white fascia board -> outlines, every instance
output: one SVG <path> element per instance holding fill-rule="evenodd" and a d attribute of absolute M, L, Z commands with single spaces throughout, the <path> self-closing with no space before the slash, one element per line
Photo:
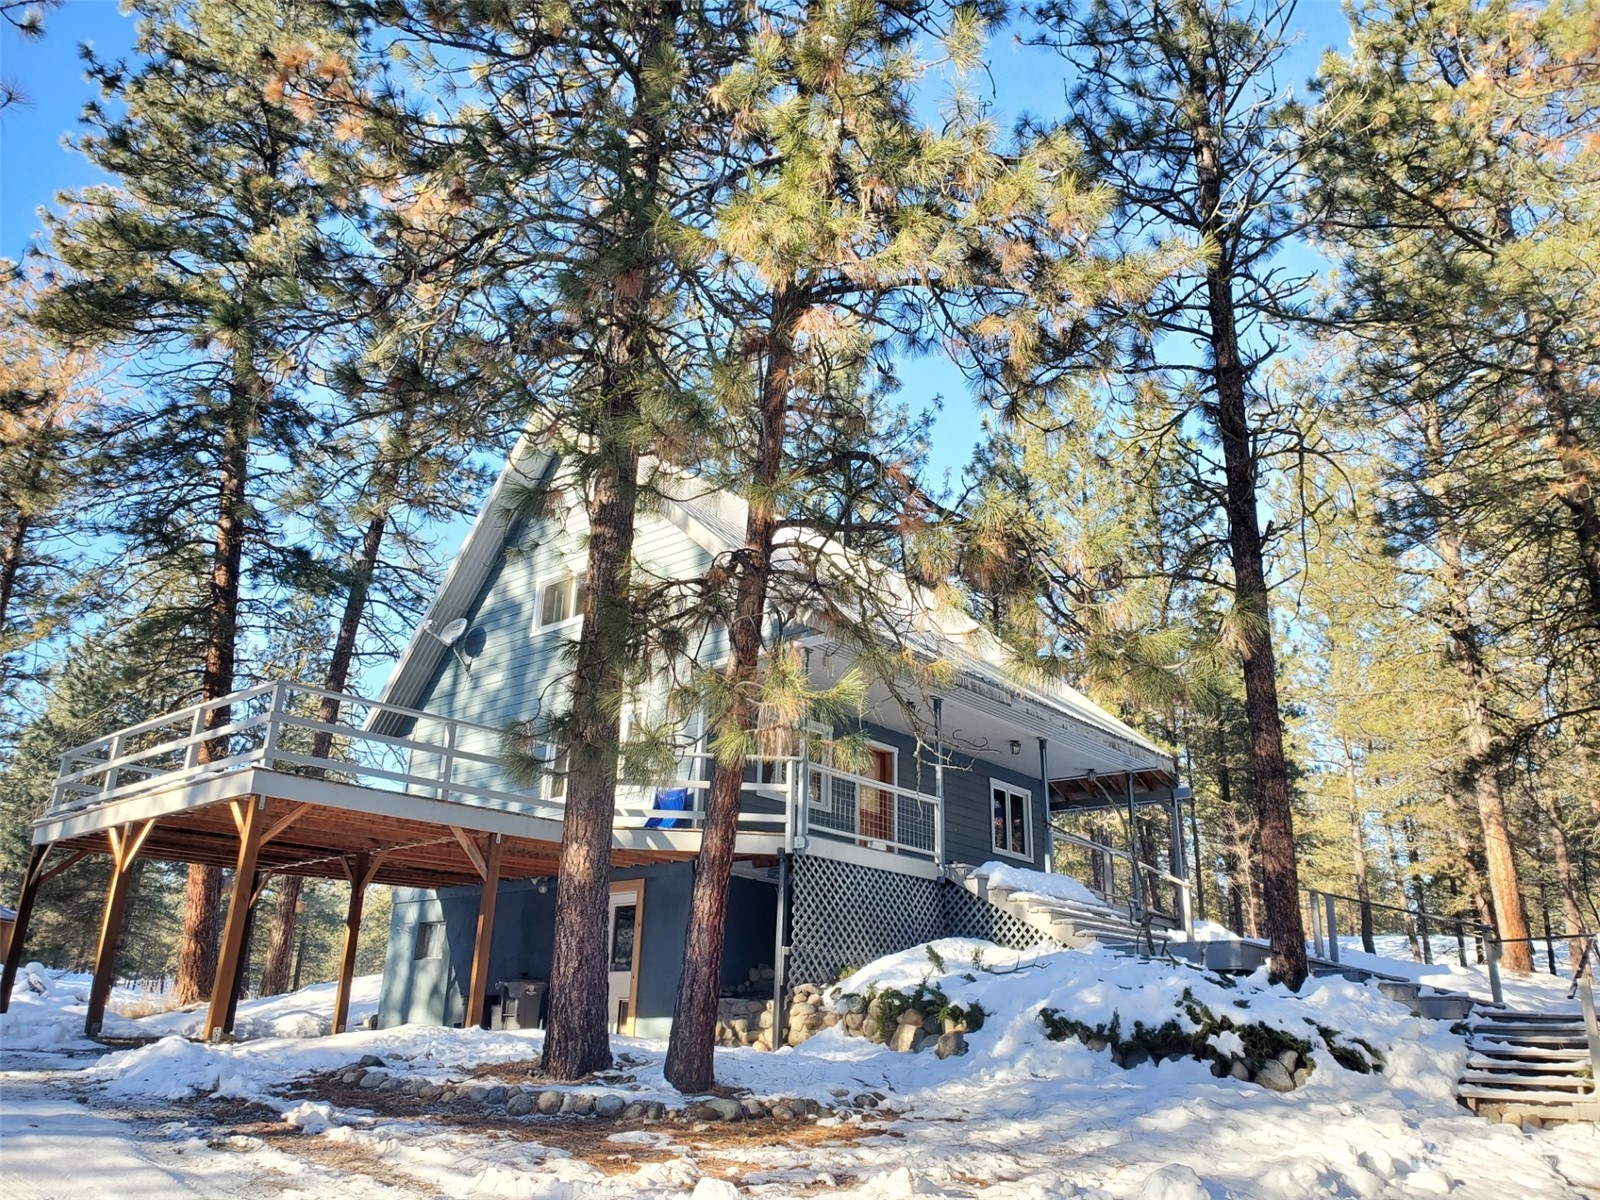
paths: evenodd
<path fill-rule="evenodd" d="M 561 820 L 491 806 L 448 801 L 253 768 L 185 782 L 181 785 L 54 818 L 47 814 L 34 823 L 33 844 L 46 844 L 252 795 L 428 824 L 443 830 L 455 827 L 560 845 L 563 829 Z M 700 830 L 616 828 L 613 837 L 614 850 L 690 854 L 699 851 Z M 739 834 L 735 853 L 750 856 L 778 854 L 783 848 L 783 837 L 777 834 Z"/>

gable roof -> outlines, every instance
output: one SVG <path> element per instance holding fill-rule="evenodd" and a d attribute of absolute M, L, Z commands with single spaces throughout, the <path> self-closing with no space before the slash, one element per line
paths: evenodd
<path fill-rule="evenodd" d="M 1023 678 L 1012 652 L 984 626 L 885 564 L 870 563 L 874 585 L 893 595 L 896 636 L 920 657 L 950 662 L 968 683 L 967 693 L 1014 698 L 1067 724 L 1086 727 L 1149 759 L 1151 769 L 1175 766 L 1174 757 L 1065 682 L 1042 676 Z M 506 509 L 510 491 L 517 486 L 547 480 L 556 463 L 555 456 L 534 446 L 525 437 L 518 440 L 476 520 L 463 541 L 421 623 L 397 661 L 380 696 L 381 702 L 416 709 L 448 648 L 431 632 L 470 612 L 498 562 L 511 529 Z M 708 486 L 694 476 L 661 470 L 654 481 L 660 500 L 655 512 L 682 530 L 713 557 L 743 545 L 748 506 L 738 494 Z M 790 528 L 781 535 L 790 544 L 802 542 L 839 559 L 847 571 L 862 570 L 862 560 L 814 532 Z"/>

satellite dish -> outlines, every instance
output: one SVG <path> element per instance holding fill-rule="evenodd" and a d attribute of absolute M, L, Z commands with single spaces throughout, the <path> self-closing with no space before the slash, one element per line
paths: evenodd
<path fill-rule="evenodd" d="M 464 618 L 456 618 L 445 625 L 436 635 L 444 645 L 451 646 L 465 633 L 468 627 L 468 621 Z"/>

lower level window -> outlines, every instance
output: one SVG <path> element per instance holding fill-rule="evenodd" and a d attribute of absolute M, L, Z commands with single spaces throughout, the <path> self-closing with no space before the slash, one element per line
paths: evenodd
<path fill-rule="evenodd" d="M 1031 858 L 1030 844 L 1030 792 L 995 782 L 992 786 L 992 812 L 993 846 L 996 851 L 1018 857 Z"/>
<path fill-rule="evenodd" d="M 440 921 L 420 922 L 416 928 L 416 937 L 414 956 L 416 960 L 435 959 L 443 957 L 444 939 L 444 923 Z"/>

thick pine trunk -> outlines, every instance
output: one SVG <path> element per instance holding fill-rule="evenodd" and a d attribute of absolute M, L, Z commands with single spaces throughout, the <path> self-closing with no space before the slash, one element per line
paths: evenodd
<path fill-rule="evenodd" d="M 591 506 L 583 630 L 579 640 L 572 692 L 572 718 L 563 835 L 560 857 L 546 1037 L 542 1066 L 555 1079 L 575 1079 L 610 1066 L 607 1001 L 608 988 L 606 942 L 623 664 L 630 622 L 628 587 L 630 578 L 638 479 L 638 453 L 619 445 L 595 473 Z"/>
<path fill-rule="evenodd" d="M 362 546 L 353 569 L 323 688 L 341 693 L 346 687 L 388 519 L 386 505 L 370 518 L 363 532 Z M 281 994 L 289 988 L 297 919 L 304 879 L 288 875 L 279 887 L 262 973 L 261 994 L 265 996 Z M 338 720 L 341 704 L 335 697 L 326 697 L 320 702 L 317 721 L 331 725 Z M 333 734 L 320 730 L 314 737 L 311 757 L 326 758 L 332 748 Z"/>
<path fill-rule="evenodd" d="M 1592 618 L 1600 621 L 1600 515 L 1596 506 L 1595 465 L 1597 456 L 1583 441 L 1570 393 L 1547 339 L 1541 337 L 1536 347 L 1535 366 L 1540 392 L 1550 428 L 1554 454 L 1562 475 L 1561 485 L 1556 489 L 1556 498 L 1567 509 L 1577 546 L 1578 567 L 1584 581 L 1588 609 Z"/>
<path fill-rule="evenodd" d="M 246 536 L 249 439 L 254 425 L 253 380 L 244 351 L 240 350 L 218 473 L 219 501 L 208 602 L 201 699 L 214 700 L 233 691 L 243 548 Z M 181 1005 L 208 999 L 215 981 L 222 914 L 222 872 L 218 867 L 196 864 L 189 867 L 174 1000 Z M 226 737 L 201 742 L 198 755 L 201 764 L 227 758 L 229 749 Z M 230 705 L 208 710 L 203 727 L 209 732 L 230 722 Z"/>
<path fill-rule="evenodd" d="M 24 514 L 16 512 L 9 515 L 4 530 L 4 544 L 0 548 L 0 632 L 6 628 L 10 603 L 20 571 L 30 527 Z"/>
<path fill-rule="evenodd" d="M 606 940 L 621 707 L 633 620 L 630 584 L 638 498 L 640 453 L 635 432 L 652 351 L 647 336 L 655 279 L 655 205 L 665 149 L 658 126 L 661 98 L 642 93 L 635 95 L 628 140 L 631 195 L 615 239 L 633 261 L 611 281 L 600 392 L 606 406 L 596 426 L 590 503 L 585 602 L 571 692 L 566 797 L 542 1070 L 555 1079 L 575 1079 L 610 1066 Z M 641 77 L 652 71 L 682 9 L 677 0 L 667 0 L 638 13 L 638 61 Z"/>
<path fill-rule="evenodd" d="M 684 958 L 665 1069 L 666 1080 L 683 1093 L 703 1092 L 713 1085 L 715 1030 L 729 886 L 742 795 L 743 763 L 718 761 L 715 767 L 691 897 Z M 738 568 L 735 613 L 728 632 L 733 650 L 726 677 L 733 704 L 718 717 L 714 742 L 754 731 L 759 707 L 756 696 L 772 550 L 778 520 L 771 496 L 782 469 L 793 356 L 793 326 L 798 313 L 782 290 L 773 300 L 768 357 L 762 381 L 760 453 L 753 476 L 744 546 Z M 777 1037 L 777 1014 L 768 1036 Z"/>
<path fill-rule="evenodd" d="M 1196 115 L 1190 133 L 1193 140 L 1199 212 L 1207 235 L 1219 249 L 1206 277 L 1210 374 L 1215 396 L 1213 420 L 1223 449 L 1226 510 L 1237 619 L 1237 637 L 1243 668 L 1252 773 L 1254 777 L 1263 889 L 1274 976 L 1297 991 L 1308 971 L 1300 904 L 1287 764 L 1278 694 L 1262 536 L 1257 517 L 1258 467 L 1247 402 L 1247 371 L 1239 345 L 1233 284 L 1226 267 L 1230 234 L 1222 210 L 1224 181 L 1217 132 L 1210 115 L 1214 89 L 1203 66 L 1195 69 L 1189 85 Z"/>

